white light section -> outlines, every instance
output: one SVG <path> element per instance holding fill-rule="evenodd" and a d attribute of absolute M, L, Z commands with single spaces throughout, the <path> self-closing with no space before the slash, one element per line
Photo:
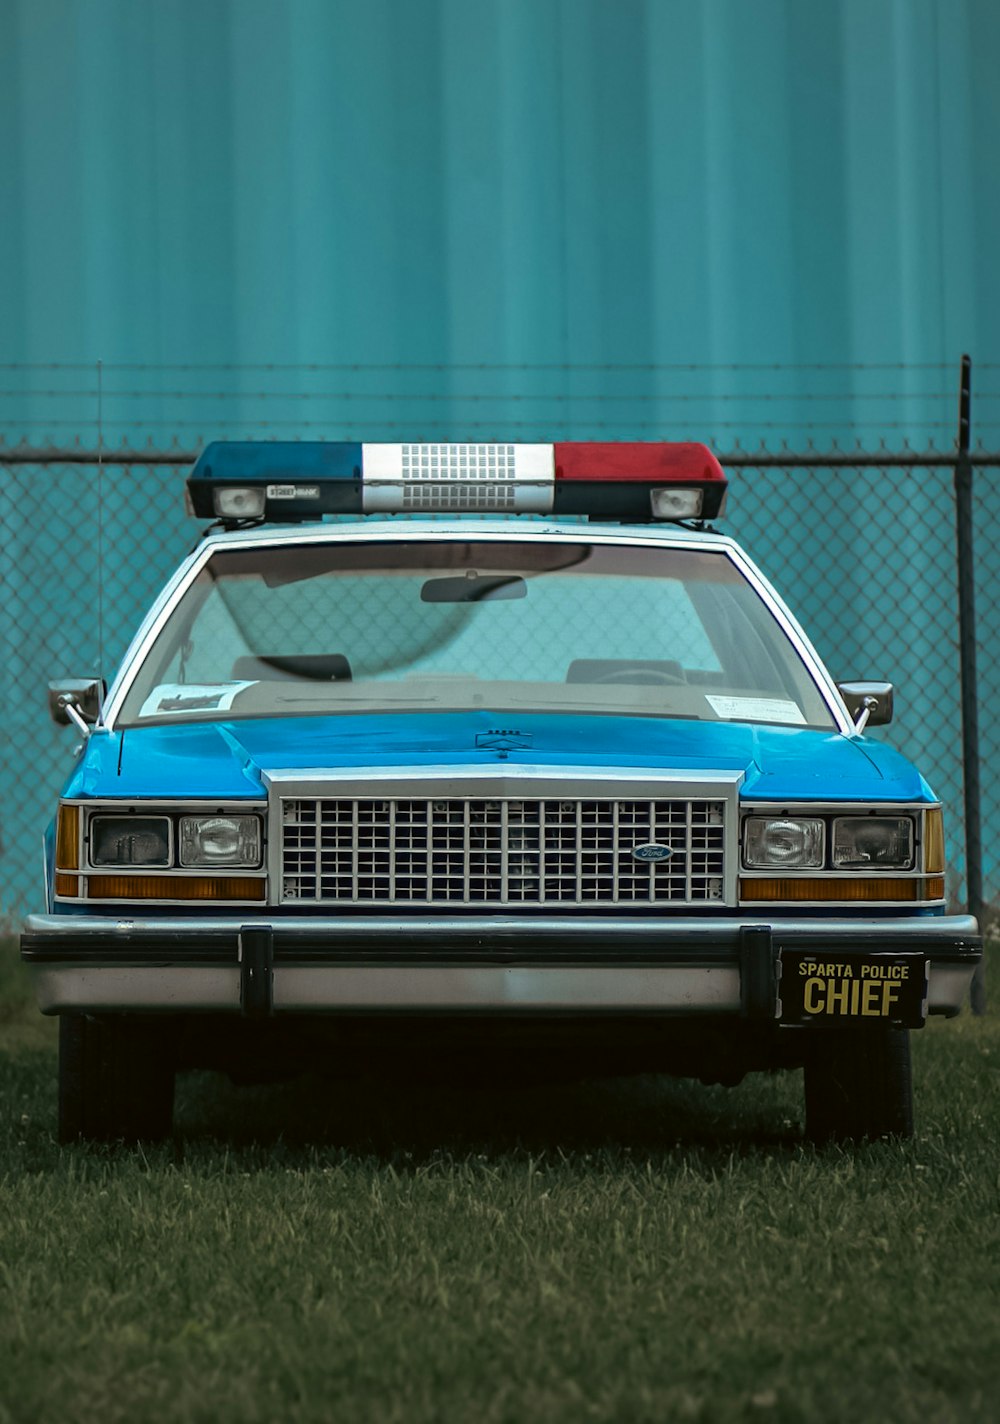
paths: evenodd
<path fill-rule="evenodd" d="M 437 443 L 403 444 L 363 444 L 362 472 L 363 512 L 440 512 L 547 513 L 552 511 L 554 487 L 554 447 L 550 444 L 492 443 Z"/>
<path fill-rule="evenodd" d="M 260 518 L 264 515 L 266 502 L 265 491 L 258 487 L 241 487 L 220 485 L 213 491 L 213 502 L 216 515 L 225 519 L 246 518 Z"/>

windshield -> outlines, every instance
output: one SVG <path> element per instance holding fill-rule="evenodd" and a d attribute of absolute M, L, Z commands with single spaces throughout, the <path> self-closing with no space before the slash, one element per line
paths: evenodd
<path fill-rule="evenodd" d="M 125 698 L 118 724 L 392 710 L 513 709 L 759 722 L 832 728 L 833 718 L 789 637 L 725 551 L 577 542 L 497 541 L 443 538 L 249 547 L 215 551 L 160 630 Z"/>

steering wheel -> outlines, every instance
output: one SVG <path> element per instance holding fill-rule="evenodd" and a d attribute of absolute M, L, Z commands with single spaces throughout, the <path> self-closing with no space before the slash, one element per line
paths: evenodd
<path fill-rule="evenodd" d="M 622 668 L 606 674 L 593 680 L 601 684 L 625 683 L 635 685 L 686 685 L 686 678 L 664 669 L 642 668 Z"/>

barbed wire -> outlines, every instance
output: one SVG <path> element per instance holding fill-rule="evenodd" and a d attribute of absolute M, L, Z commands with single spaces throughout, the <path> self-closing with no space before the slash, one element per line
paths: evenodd
<path fill-rule="evenodd" d="M 401 372 L 458 371 L 535 372 L 558 371 L 642 372 L 757 371 L 783 372 L 824 371 L 951 371 L 957 367 L 955 362 L 554 362 L 447 362 L 265 362 L 199 362 L 195 363 L 103 362 L 104 372 L 200 372 L 215 371 L 238 372 Z M 96 370 L 96 361 L 91 363 L 51 362 L 0 362 L 0 371 L 65 371 L 76 372 Z M 1000 363 L 977 363 L 975 369 L 1000 369 Z"/>
<path fill-rule="evenodd" d="M 166 428 L 171 429 L 240 429 L 261 430 L 283 428 L 298 429 L 355 428 L 351 422 L 338 421 L 335 416 L 325 419 L 280 419 L 268 420 L 222 419 L 207 422 L 201 419 L 141 420 L 117 420 L 104 417 L 104 428 L 127 429 Z M 737 420 L 713 420 L 713 426 L 719 429 L 826 430 L 831 428 L 831 421 L 763 420 Z M 501 425 L 494 420 L 462 420 L 462 429 L 493 430 L 497 432 L 494 439 L 502 441 L 512 429 L 553 430 L 552 420 L 504 419 Z M 850 429 L 953 429 L 953 422 L 937 420 L 873 421 L 851 421 Z M 663 431 L 662 421 L 640 420 L 581 420 L 576 423 L 591 429 Z M 0 420 L 0 427 L 15 429 L 40 424 L 53 427 L 98 427 L 97 418 L 72 419 L 43 417 L 36 422 L 23 419 Z M 413 430 L 418 423 L 411 419 L 406 421 L 376 421 L 378 429 Z M 420 427 L 451 424 L 450 417 L 420 421 Z M 977 422 L 978 428 L 999 424 L 995 422 Z M 362 429 L 370 431 L 373 423 L 367 421 Z M 695 438 L 701 440 L 705 437 L 699 433 Z"/>
<path fill-rule="evenodd" d="M 117 390 L 104 387 L 102 399 L 224 401 L 233 400 L 276 401 L 356 401 L 390 403 L 419 402 L 435 403 L 488 401 L 573 403 L 583 401 L 599 403 L 686 403 L 709 402 L 731 403 L 746 402 L 786 403 L 799 401 L 820 402 L 846 402 L 860 400 L 887 402 L 920 401 L 954 401 L 955 392 L 719 392 L 586 392 L 468 392 L 250 391 Z M 62 389 L 0 390 L 0 399 L 94 399 L 95 389 Z M 977 399 L 1000 399 L 1000 392 L 977 392 Z"/>

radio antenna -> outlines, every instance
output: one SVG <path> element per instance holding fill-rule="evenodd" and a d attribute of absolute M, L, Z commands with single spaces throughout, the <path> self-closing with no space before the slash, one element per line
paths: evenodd
<path fill-rule="evenodd" d="M 99 358 L 97 365 L 97 548 L 98 657 L 97 675 L 100 680 L 104 678 L 104 614 L 103 565 L 104 561 L 103 540 L 103 363 Z M 103 706 L 101 712 L 103 718 Z"/>

